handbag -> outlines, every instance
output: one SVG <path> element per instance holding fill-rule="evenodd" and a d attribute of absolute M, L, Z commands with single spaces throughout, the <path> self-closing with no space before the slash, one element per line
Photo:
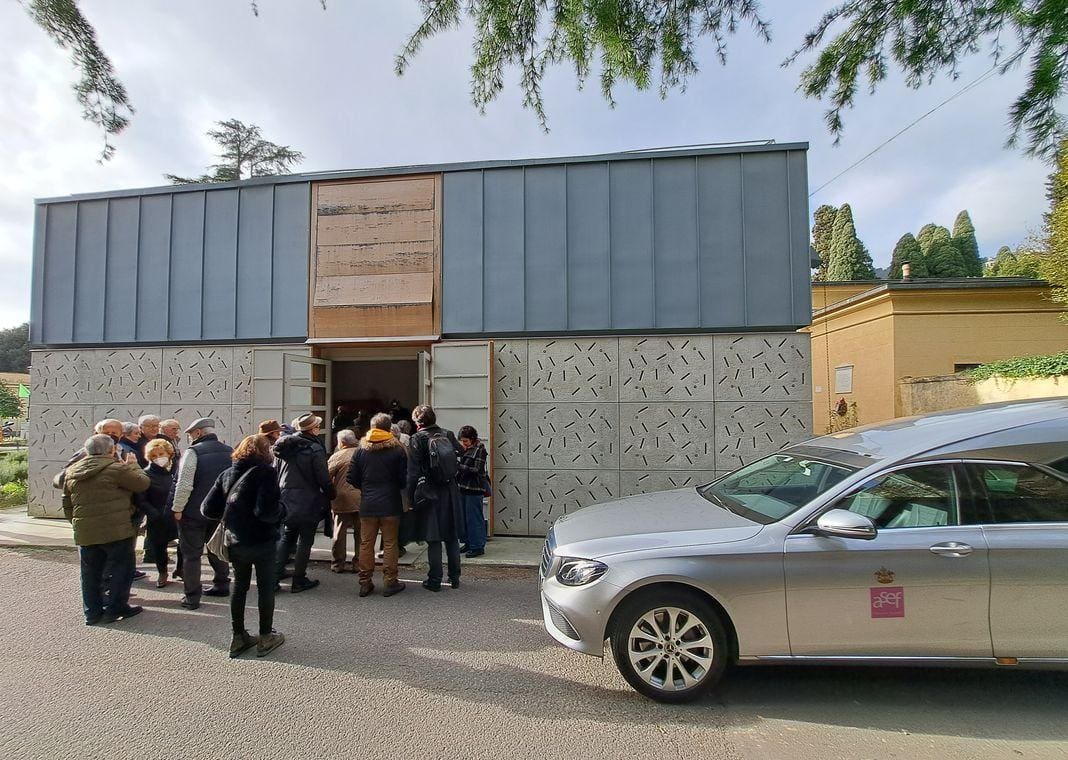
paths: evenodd
<path fill-rule="evenodd" d="M 236 501 L 233 497 L 238 485 L 256 468 L 254 467 L 248 470 L 231 485 L 227 492 L 224 511 L 214 532 L 205 545 L 208 551 L 224 561 L 229 561 L 228 545 L 226 538 L 225 519 L 230 507 Z"/>

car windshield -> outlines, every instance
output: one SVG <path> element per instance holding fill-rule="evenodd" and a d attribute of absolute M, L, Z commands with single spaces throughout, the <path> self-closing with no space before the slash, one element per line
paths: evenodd
<path fill-rule="evenodd" d="M 814 459 L 779 453 L 753 463 L 713 483 L 698 489 L 703 497 L 735 513 L 763 524 L 770 524 L 787 516 L 825 492 L 851 474 L 857 472 L 855 468 Z"/>

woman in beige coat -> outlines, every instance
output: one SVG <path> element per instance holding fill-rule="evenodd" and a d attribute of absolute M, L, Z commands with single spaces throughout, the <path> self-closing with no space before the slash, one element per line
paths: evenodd
<path fill-rule="evenodd" d="M 352 560 L 351 571 L 358 572 L 357 564 L 360 542 L 360 527 L 359 516 L 361 492 L 349 484 L 346 478 L 352 458 L 356 451 L 358 440 L 354 432 L 349 429 L 343 429 L 337 433 L 338 448 L 331 456 L 328 462 L 328 469 L 338 495 L 331 503 L 333 519 L 333 534 L 331 570 L 336 573 L 346 572 L 347 542 L 347 533 L 351 530 L 353 534 L 354 555 Z"/>

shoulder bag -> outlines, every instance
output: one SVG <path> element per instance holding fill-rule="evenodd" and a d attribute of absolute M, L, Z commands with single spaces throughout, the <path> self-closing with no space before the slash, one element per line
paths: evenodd
<path fill-rule="evenodd" d="M 225 535 L 225 520 L 229 509 L 236 500 L 234 496 L 239 484 L 256 469 L 255 465 L 239 477 L 227 491 L 226 504 L 218 525 L 206 544 L 206 549 L 212 554 L 225 561 L 229 561 L 228 546 Z"/>

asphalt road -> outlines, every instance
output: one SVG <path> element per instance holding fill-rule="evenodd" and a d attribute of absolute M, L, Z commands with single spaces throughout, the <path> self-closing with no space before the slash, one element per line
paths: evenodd
<path fill-rule="evenodd" d="M 465 573 L 462 589 L 431 594 L 418 587 L 416 571 L 402 571 L 402 578 L 416 581 L 399 597 L 358 599 L 354 575 L 334 576 L 321 565 L 314 572 L 324 583 L 315 592 L 279 595 L 276 625 L 288 642 L 268 658 L 227 659 L 228 607 L 212 600 L 193 613 L 179 608 L 180 590 L 138 583 L 136 601 L 147 609 L 140 617 L 108 627 L 88 628 L 81 622 L 76 555 L 71 551 L 1 549 L 0 554 L 0 642 L 1 757 L 6 758 L 376 758 L 780 758 L 1063 758 L 1068 756 L 1068 674 L 950 670 L 762 668 L 734 669 L 715 694 L 699 704 L 671 707 L 647 701 L 630 690 L 611 664 L 555 646 L 543 631 L 533 571 L 482 568 Z"/>

